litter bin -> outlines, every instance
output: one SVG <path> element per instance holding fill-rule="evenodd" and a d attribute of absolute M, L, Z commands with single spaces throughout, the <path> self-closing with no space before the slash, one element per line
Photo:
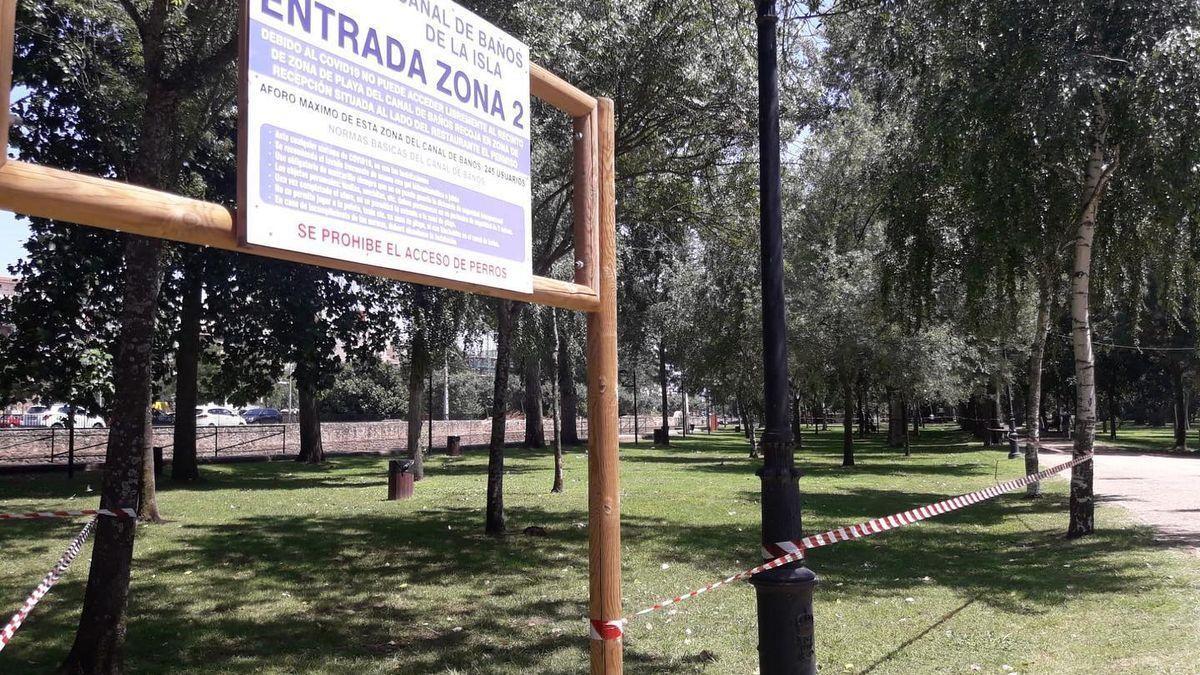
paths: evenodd
<path fill-rule="evenodd" d="M 389 464 L 388 481 L 388 501 L 404 500 L 412 497 L 414 492 L 414 477 L 411 471 L 413 460 L 391 460 Z"/>
<path fill-rule="evenodd" d="M 447 454 L 451 457 L 462 457 L 461 436 L 453 435 L 447 437 Z"/>
<path fill-rule="evenodd" d="M 669 445 L 669 430 L 662 428 L 655 428 L 653 431 L 653 441 L 655 445 L 661 446 L 665 446 Z"/>

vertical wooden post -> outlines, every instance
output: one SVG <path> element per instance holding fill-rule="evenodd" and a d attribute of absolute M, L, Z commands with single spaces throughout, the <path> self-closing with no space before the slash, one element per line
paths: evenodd
<path fill-rule="evenodd" d="M 597 113 L 593 112 L 585 116 L 575 118 L 573 124 L 573 193 L 572 198 L 574 246 L 576 267 L 575 274 L 575 283 L 597 289 L 599 271 L 597 251 L 599 234 L 597 226 L 599 203 L 598 173 L 599 163 Z"/>
<path fill-rule="evenodd" d="M 597 111 L 592 114 L 598 117 L 599 194 L 597 275 L 600 310 L 587 316 L 587 368 L 589 436 L 589 508 L 590 616 L 592 620 L 591 673 L 608 675 L 622 673 L 623 646 L 619 622 L 622 618 L 621 597 L 618 396 L 615 211 L 615 125 L 613 101 L 599 98 Z"/>
<path fill-rule="evenodd" d="M 0 111 L 0 167 L 6 162 L 10 126 L 12 121 L 10 110 L 11 103 L 12 71 L 14 52 L 14 44 L 16 0 L 0 0 L 0 97 L 3 101 L 3 105 Z"/>

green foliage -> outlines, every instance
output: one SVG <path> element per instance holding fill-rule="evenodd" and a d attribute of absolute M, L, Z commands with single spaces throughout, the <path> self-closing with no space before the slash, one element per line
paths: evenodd
<path fill-rule="evenodd" d="M 408 407 L 406 378 L 403 370 L 397 365 L 386 363 L 377 358 L 353 361 L 337 374 L 331 387 L 321 400 L 322 419 L 347 420 L 368 420 L 397 419 L 403 416 Z"/>
<path fill-rule="evenodd" d="M 12 129 L 11 144 L 24 160 L 111 178 L 133 180 L 197 196 L 212 196 L 210 162 L 221 111 L 228 111 L 232 98 L 223 92 L 233 84 L 232 62 L 236 14 L 227 11 L 226 3 L 216 0 L 187 3 L 186 7 L 154 3 L 156 9 L 130 4 L 52 0 L 18 3 L 14 82 L 28 92 L 12 107 L 21 123 Z M 18 295 L 1 310 L 15 332 L 0 342 L 0 397 L 11 400 L 37 396 L 112 404 L 112 354 L 116 344 L 123 268 L 121 235 L 33 218 L 26 256 L 11 272 L 19 276 Z M 170 103 L 150 116 L 174 129 L 169 147 L 157 148 L 146 136 L 147 81 L 171 94 L 157 97 Z M 169 293 L 163 296 L 159 331 L 155 341 L 155 372 L 165 374 L 171 348 L 172 307 Z M 163 30 L 147 42 L 150 18 Z"/>
<path fill-rule="evenodd" d="M 355 280 L 325 269 L 266 259 L 246 259 L 235 282 L 211 287 L 209 302 L 242 308 L 213 326 L 214 336 L 220 341 L 220 380 L 231 401 L 253 401 L 268 392 L 283 373 L 286 364 L 294 364 L 297 381 L 310 380 L 317 391 L 328 390 L 342 365 L 341 350 L 351 354 L 374 354 L 363 337 L 368 334 L 364 299 L 355 292 Z"/>
<path fill-rule="evenodd" d="M 494 377 L 492 373 L 478 373 L 465 368 L 452 370 L 450 378 L 450 419 L 484 419 L 490 416 Z M 436 399 L 440 389 L 435 376 L 435 415 L 442 410 Z"/>

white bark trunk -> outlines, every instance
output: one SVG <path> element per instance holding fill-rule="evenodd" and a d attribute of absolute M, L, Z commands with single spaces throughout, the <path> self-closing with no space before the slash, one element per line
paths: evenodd
<path fill-rule="evenodd" d="M 1093 452 L 1097 417 L 1096 406 L 1095 363 L 1090 322 L 1090 273 L 1096 221 L 1100 200 L 1109 172 L 1105 164 L 1104 143 L 1096 139 L 1087 165 L 1083 195 L 1083 206 L 1076 238 L 1070 302 L 1076 378 L 1076 430 L 1073 455 L 1077 458 Z M 1072 473 L 1069 537 L 1086 536 L 1094 531 L 1093 462 L 1086 462 L 1076 466 Z"/>

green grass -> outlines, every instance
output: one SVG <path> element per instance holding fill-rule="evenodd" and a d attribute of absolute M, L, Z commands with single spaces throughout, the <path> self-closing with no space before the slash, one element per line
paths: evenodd
<path fill-rule="evenodd" d="M 1172 426 L 1168 425 L 1159 427 L 1124 425 L 1119 428 L 1115 441 L 1110 437 L 1108 431 L 1097 430 L 1097 440 L 1100 445 L 1116 449 L 1135 451 L 1168 453 L 1175 449 L 1174 432 Z M 1194 430 L 1188 433 L 1188 449 L 1193 452 L 1200 448 L 1200 439 Z"/>
<path fill-rule="evenodd" d="M 511 535 L 499 540 L 482 535 L 486 458 L 477 453 L 456 461 L 434 457 L 413 501 L 387 503 L 383 459 L 336 459 L 322 469 L 279 463 L 203 467 L 208 482 L 194 489 L 163 489 L 159 502 L 170 524 L 140 528 L 132 583 L 127 664 L 131 672 L 512 673 L 575 673 L 586 669 L 587 534 L 584 454 L 568 455 L 566 495 L 549 495 L 551 458 L 546 451 L 511 451 L 505 485 Z M 1053 481 L 1039 502 L 1013 495 L 898 531 L 813 552 L 810 564 L 822 579 L 816 595 L 817 649 L 823 673 L 1005 673 L 1200 673 L 1200 559 L 1162 546 L 1114 507 L 1101 508 L 1095 537 L 1065 541 L 1065 481 Z M 623 447 L 624 594 L 629 612 L 757 563 L 758 482 L 742 441 L 730 433 L 684 440 L 669 450 Z M 859 522 L 1020 475 L 1021 465 L 949 431 L 929 431 L 914 445 L 911 459 L 870 442 L 859 451 L 859 467 L 842 470 L 836 434 L 806 437 L 803 452 L 806 531 Z M 627 669 L 639 673 L 754 673 L 757 664 L 753 591 L 741 583 L 631 624 L 627 640 Z M 37 609 L 0 658 L 2 673 L 50 673 L 70 646 L 91 548 Z M 0 605 L 15 608 L 54 561 L 82 521 L 0 523 Z M 2 510 L 92 506 L 97 474 L 70 482 L 62 475 L 1 478 Z M 547 537 L 519 533 L 531 524 L 547 528 Z"/>

